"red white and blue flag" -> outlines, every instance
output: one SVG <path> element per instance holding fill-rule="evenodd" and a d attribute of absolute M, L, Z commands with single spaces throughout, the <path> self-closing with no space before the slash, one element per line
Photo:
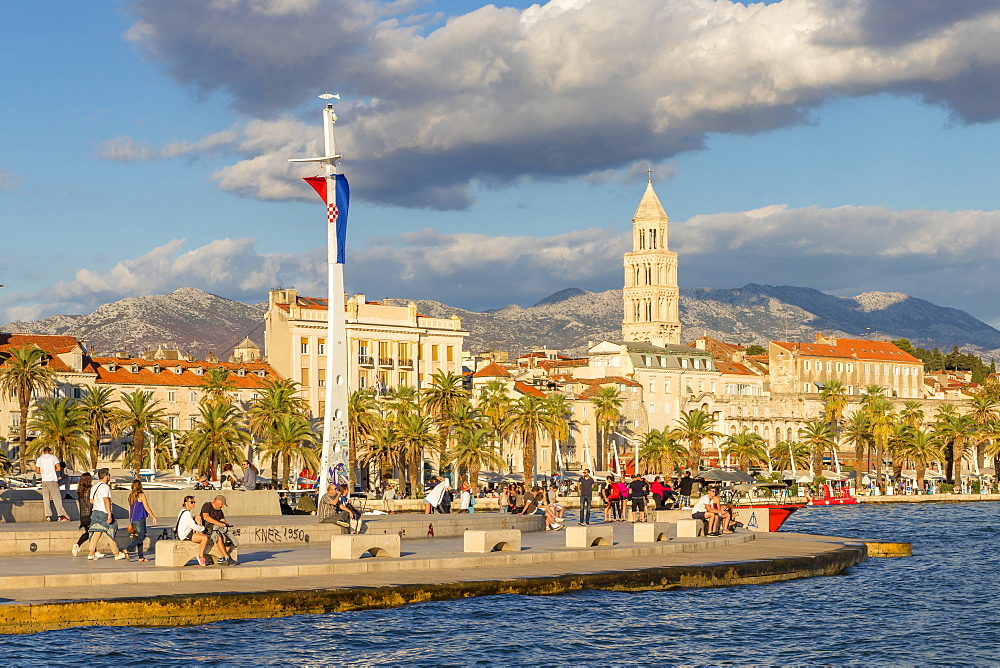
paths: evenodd
<path fill-rule="evenodd" d="M 327 202 L 327 177 L 323 176 L 308 177 L 303 179 L 314 189 L 323 201 L 327 203 L 328 223 L 336 226 L 337 252 L 337 263 L 344 264 L 346 255 L 346 239 L 350 188 L 345 174 L 334 174 L 330 176 L 335 182 L 335 197 L 333 202 Z"/>

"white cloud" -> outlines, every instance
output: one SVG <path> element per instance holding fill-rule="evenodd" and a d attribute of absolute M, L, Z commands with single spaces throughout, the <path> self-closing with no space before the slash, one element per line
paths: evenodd
<path fill-rule="evenodd" d="M 867 291 L 896 291 L 962 309 L 986 321 L 1000 320 L 1000 289 L 992 278 L 1000 255 L 1000 238 L 991 232 L 1000 224 L 1000 211 L 896 211 L 880 207 L 794 208 L 776 205 L 750 211 L 699 216 L 671 225 L 670 245 L 679 255 L 680 287 L 738 287 L 748 283 L 793 284 L 851 296 Z M 349 247 L 345 276 L 348 290 L 369 295 L 429 299 L 474 310 L 501 307 L 510 303 L 526 305 L 567 286 L 599 291 L 622 285 L 622 257 L 631 236 L 600 227 L 546 237 L 502 236 L 422 230 L 387 238 L 369 238 L 363 247 Z M 73 279 L 31 294 L 2 294 L 0 312 L 9 320 L 85 312 L 107 302 L 126 297 L 163 293 L 188 286 L 250 302 L 264 301 L 268 289 L 277 285 L 298 288 L 302 294 L 325 295 L 325 249 L 318 248 L 300 255 L 258 252 L 252 239 L 220 239 L 189 251 L 179 238 L 132 259 L 123 260 L 105 273 L 80 268 Z"/>
<path fill-rule="evenodd" d="M 801 122 L 811 109 L 831 98 L 886 93 L 917 94 L 928 102 L 948 105 L 963 123 L 1000 118 L 1000 99 L 991 92 L 1000 87 L 1000 6 L 985 0 L 923 0 L 915 5 L 887 0 L 788 0 L 768 5 L 745 5 L 724 0 L 562 0 L 519 10 L 489 5 L 459 16 L 424 34 L 405 13 L 411 4 L 352 0 L 172 0 L 131 0 L 136 22 L 128 36 L 180 81 L 206 91 L 225 90 L 241 112 L 262 120 L 235 130 L 241 138 L 225 142 L 240 160 L 216 175 L 221 188 L 264 199 L 302 197 L 288 182 L 301 174 L 285 162 L 320 134 L 313 114 L 304 123 L 279 116 L 333 85 L 355 102 L 340 104 L 342 146 L 362 197 L 385 203 L 442 208 L 468 207 L 470 181 L 504 184 L 526 177 L 573 177 L 648 161 L 659 163 L 682 151 L 700 148 L 708 132 L 752 133 Z M 121 137 L 108 154 L 169 156 L 171 148 L 144 149 Z M 171 149 L 178 155 L 202 150 L 205 139 Z"/>

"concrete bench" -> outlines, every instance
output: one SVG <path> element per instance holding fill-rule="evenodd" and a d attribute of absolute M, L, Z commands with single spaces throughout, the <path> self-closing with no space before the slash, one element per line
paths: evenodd
<path fill-rule="evenodd" d="M 633 525 L 634 531 L 634 543 L 652 543 L 669 540 L 668 531 L 670 524 L 666 522 L 640 522 Z"/>
<path fill-rule="evenodd" d="M 507 530 L 465 530 L 464 535 L 464 552 L 479 553 L 488 553 L 494 551 L 512 551 L 519 552 L 521 548 L 521 531 L 516 529 Z"/>
<path fill-rule="evenodd" d="M 331 559 L 337 559 L 354 560 L 362 558 L 364 554 L 369 553 L 372 557 L 399 558 L 401 554 L 399 534 L 392 534 L 351 534 L 335 535 L 331 537 Z"/>
<path fill-rule="evenodd" d="M 674 523 L 681 519 L 690 519 L 691 515 L 691 510 L 677 509 L 671 509 L 669 510 L 660 510 L 650 511 L 649 515 L 651 520 L 658 522 L 665 522 Z"/>
<path fill-rule="evenodd" d="M 705 521 L 696 519 L 681 519 L 676 522 L 677 534 L 677 538 L 697 537 L 706 535 Z"/>
<path fill-rule="evenodd" d="M 613 537 L 613 528 L 609 523 L 605 525 L 566 527 L 566 548 L 588 548 L 596 546 L 612 546 L 614 542 Z"/>
<path fill-rule="evenodd" d="M 155 565 L 166 567 L 182 567 L 198 556 L 198 544 L 192 541 L 166 540 L 160 539 L 155 542 Z M 217 543 L 213 542 L 210 549 L 206 549 L 206 554 L 218 559 L 223 557 L 222 553 L 218 549 Z M 237 548 L 230 548 L 230 555 L 238 561 L 238 552 Z"/>

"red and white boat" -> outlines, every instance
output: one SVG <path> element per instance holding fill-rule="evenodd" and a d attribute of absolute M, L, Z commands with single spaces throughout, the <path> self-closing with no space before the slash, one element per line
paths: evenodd
<path fill-rule="evenodd" d="M 852 495 L 849 485 L 842 485 L 835 493 L 829 484 L 822 484 L 823 497 L 810 497 L 806 505 L 819 506 L 850 505 L 854 505 L 859 503 L 857 498 Z"/>
<path fill-rule="evenodd" d="M 783 494 L 788 486 L 782 483 L 746 483 L 735 485 L 736 494 L 730 501 L 733 507 L 734 518 L 752 531 L 765 532 L 776 532 L 793 513 L 807 505 L 803 503 L 794 503 L 784 500 Z"/>

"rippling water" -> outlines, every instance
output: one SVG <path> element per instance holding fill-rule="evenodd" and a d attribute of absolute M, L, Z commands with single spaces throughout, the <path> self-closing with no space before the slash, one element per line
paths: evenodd
<path fill-rule="evenodd" d="M 840 576 L 756 586 L 641 593 L 586 592 L 552 597 L 498 596 L 414 605 L 397 609 L 218 623 L 194 628 L 164 629 L 84 628 L 0 640 L 3 663 L 122 664 L 325 664 L 458 665 L 482 663 L 532 665 L 668 663 L 672 664 L 996 664 L 1000 655 L 1000 616 L 998 612 L 998 504 L 970 503 L 807 508 L 795 514 L 786 524 L 787 530 L 914 542 L 914 558 L 872 559 Z"/>

